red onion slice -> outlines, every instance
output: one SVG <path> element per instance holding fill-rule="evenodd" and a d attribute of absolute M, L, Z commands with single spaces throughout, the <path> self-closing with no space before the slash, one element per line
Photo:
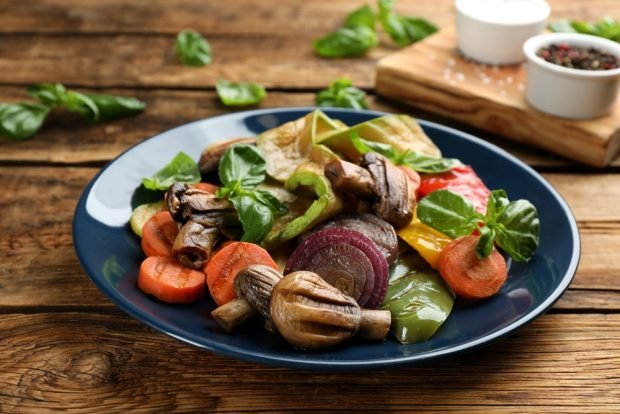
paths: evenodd
<path fill-rule="evenodd" d="M 313 234 L 297 247 L 290 257 L 285 270 L 285 274 L 295 271 L 303 270 L 315 272 L 328 282 L 354 298 L 360 306 L 371 309 L 379 306 L 385 297 L 388 283 L 388 263 L 373 241 L 359 232 L 341 227 L 329 227 Z"/>

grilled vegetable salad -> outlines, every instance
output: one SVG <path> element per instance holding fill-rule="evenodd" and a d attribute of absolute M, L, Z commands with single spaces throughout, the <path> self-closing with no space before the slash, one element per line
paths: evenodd
<path fill-rule="evenodd" d="M 445 158 L 413 118 L 403 115 L 386 115 L 351 127 L 316 110 L 301 118 L 265 132 L 256 137 L 240 138 L 206 147 L 197 163 L 182 152 L 153 176 L 144 179 L 145 188 L 166 191 L 161 201 L 137 207 L 131 217 L 131 227 L 139 237 L 146 257 L 139 270 L 138 285 L 142 291 L 168 303 L 189 303 L 203 299 L 206 292 L 218 307 L 210 315 L 227 331 L 232 331 L 253 320 L 299 349 L 312 350 L 338 345 L 353 338 L 357 340 L 383 340 L 390 331 L 403 344 L 428 340 L 449 316 L 456 297 L 478 302 L 497 293 L 508 278 L 506 256 L 516 261 L 530 260 L 539 242 L 539 223 L 536 208 L 527 200 L 510 200 L 504 189 L 488 189 L 472 168 L 453 158 Z"/>

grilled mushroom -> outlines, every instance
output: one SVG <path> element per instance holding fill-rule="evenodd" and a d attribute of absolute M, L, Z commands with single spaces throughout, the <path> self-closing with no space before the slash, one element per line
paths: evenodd
<path fill-rule="evenodd" d="M 200 223 L 190 220 L 181 227 L 172 247 L 172 253 L 184 266 L 196 269 L 202 269 L 211 255 L 215 246 L 222 238 L 222 234 L 217 227 L 207 227 Z"/>
<path fill-rule="evenodd" d="M 212 145 L 204 149 L 199 160 L 198 164 L 200 171 L 204 174 L 214 171 L 218 169 L 220 159 L 228 148 L 233 145 L 240 144 L 256 144 L 256 138 L 236 138 L 230 140 Z"/>
<path fill-rule="evenodd" d="M 366 339 L 379 340 L 385 338 L 389 329 L 391 318 L 390 312 L 385 310 L 362 310 L 353 298 L 344 294 L 313 272 L 303 271 L 297 271 L 287 275 L 275 285 L 271 296 L 270 309 L 271 318 L 278 331 L 286 341 L 297 347 L 308 350 L 312 350 L 336 345 L 353 337 L 359 332 Z"/>
<path fill-rule="evenodd" d="M 362 166 L 341 160 L 333 160 L 325 166 L 325 174 L 336 190 L 350 193 L 372 201 L 372 208 L 376 215 L 398 228 L 408 225 L 413 217 L 413 208 L 415 204 L 415 191 L 409 188 L 410 182 L 406 174 L 385 157 L 375 153 L 366 153 L 362 159 Z"/>
<path fill-rule="evenodd" d="M 270 320 L 269 305 L 273 286 L 283 277 L 281 273 L 271 267 L 262 265 L 251 265 L 237 273 L 234 280 L 234 286 L 238 298 L 219 307 L 210 313 L 218 323 L 227 331 L 231 331 L 254 315 L 257 311 L 268 321 Z"/>

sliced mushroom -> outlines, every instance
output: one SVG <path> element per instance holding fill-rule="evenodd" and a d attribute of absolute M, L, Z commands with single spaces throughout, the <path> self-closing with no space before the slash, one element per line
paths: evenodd
<path fill-rule="evenodd" d="M 377 198 L 372 207 L 376 214 L 398 228 L 403 227 L 409 224 L 413 217 L 413 209 L 415 202 L 415 198 L 411 200 L 411 194 L 409 190 L 409 180 L 404 172 L 393 164 L 385 157 L 373 152 L 368 152 L 362 158 L 362 166 L 368 170 L 373 178 L 375 183 L 374 190 Z"/>
<path fill-rule="evenodd" d="M 194 187 L 188 184 L 176 183 L 170 187 L 165 196 L 168 210 L 176 222 L 184 222 L 193 219 L 200 222 L 197 218 L 213 217 L 228 212 L 234 212 L 234 208 L 228 200 L 218 198 L 213 194 Z"/>
<path fill-rule="evenodd" d="M 204 174 L 214 171 L 218 169 L 220 159 L 229 147 L 236 144 L 256 144 L 256 138 L 251 137 L 249 138 L 236 138 L 223 142 L 214 144 L 204 149 L 199 160 L 198 164 L 200 171 Z"/>
<path fill-rule="evenodd" d="M 199 223 L 190 220 L 181 227 L 172 247 L 172 253 L 184 266 L 196 269 L 202 269 L 211 255 L 215 246 L 222 238 L 222 234 L 217 227 L 207 227 Z"/>
<path fill-rule="evenodd" d="M 309 350 L 313 350 L 336 345 L 353 337 L 358 331 L 364 333 L 363 337 L 369 339 L 383 339 L 387 334 L 391 320 L 390 312 L 383 310 L 362 310 L 353 298 L 342 293 L 315 273 L 306 271 L 297 271 L 287 275 L 275 285 L 271 297 L 270 310 L 271 318 L 278 331 L 286 341 L 299 348 Z"/>
<path fill-rule="evenodd" d="M 341 160 L 336 160 L 327 164 L 324 171 L 326 176 L 337 191 L 347 192 L 372 201 L 372 208 L 376 215 L 398 228 L 408 225 L 413 217 L 413 208 L 415 204 L 415 191 L 409 188 L 409 180 L 404 172 L 383 156 L 375 153 L 366 153 L 362 159 L 362 166 Z"/>
<path fill-rule="evenodd" d="M 269 309 L 272 290 L 274 285 L 283 277 L 281 273 L 271 267 L 262 265 L 252 265 L 238 272 L 234 280 L 234 286 L 238 298 L 219 307 L 210 313 L 214 318 L 225 330 L 229 332 L 233 330 L 239 325 L 246 321 L 258 311 L 266 320 L 266 327 L 270 326 L 270 316 Z"/>

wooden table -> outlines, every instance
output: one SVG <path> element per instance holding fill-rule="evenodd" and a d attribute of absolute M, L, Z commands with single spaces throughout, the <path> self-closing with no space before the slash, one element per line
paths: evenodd
<path fill-rule="evenodd" d="M 124 314 L 95 288 L 79 265 L 72 243 L 71 220 L 79 195 L 101 166 L 131 145 L 172 126 L 226 112 L 215 98 L 214 83 L 218 78 L 259 81 L 269 88 L 269 95 L 260 107 L 311 105 L 316 91 L 342 75 L 369 91 L 372 109 L 408 113 L 437 121 L 436 117 L 373 96 L 375 60 L 396 50 L 386 39 L 365 57 L 351 60 L 323 60 L 312 55 L 311 40 L 337 27 L 348 11 L 365 2 L 349 0 L 260 1 L 246 0 L 139 1 L 117 0 L 4 0 L 0 2 L 0 103 L 24 99 L 24 85 L 41 82 L 59 82 L 83 90 L 135 96 L 149 103 L 145 113 L 132 118 L 92 126 L 67 113 L 56 113 L 34 139 L 18 143 L 0 141 L 0 203 L 2 207 L 0 244 L 0 412 L 166 412 L 325 411 L 534 412 L 620 412 L 620 161 L 605 170 L 595 170 L 452 123 L 506 148 L 541 172 L 568 201 L 579 223 L 582 240 L 581 264 L 572 286 L 551 311 L 510 338 L 473 353 L 433 363 L 388 370 L 345 374 L 306 372 L 262 366 L 215 355 L 184 344 L 152 330 Z M 200 69 L 179 66 L 173 52 L 175 34 L 190 26 L 207 36 L 214 50 L 214 64 Z M 607 14 L 618 16 L 617 0 L 552 0 L 553 16 L 595 19 Z M 427 17 L 441 26 L 453 21 L 451 0 L 399 1 L 398 10 Z"/>

